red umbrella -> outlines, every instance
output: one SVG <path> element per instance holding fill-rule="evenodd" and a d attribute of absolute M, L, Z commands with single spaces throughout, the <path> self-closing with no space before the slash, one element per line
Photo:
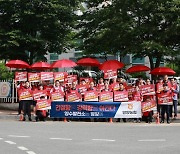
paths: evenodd
<path fill-rule="evenodd" d="M 160 67 L 153 69 L 150 73 L 150 74 L 155 75 L 174 75 L 176 72 L 170 68 L 166 67 Z"/>
<path fill-rule="evenodd" d="M 77 61 L 78 66 L 79 65 L 86 66 L 99 66 L 100 64 L 98 60 L 93 58 L 83 58 Z"/>
<path fill-rule="evenodd" d="M 149 71 L 150 69 L 150 68 L 144 65 L 136 65 L 134 66 L 133 66 L 127 69 L 126 72 L 127 73 L 131 73 L 140 72 Z"/>
<path fill-rule="evenodd" d="M 39 70 L 46 69 L 50 69 L 51 67 L 51 65 L 49 63 L 45 62 L 37 62 L 31 65 L 31 69 L 41 69 Z"/>
<path fill-rule="evenodd" d="M 116 60 L 109 60 L 105 62 L 99 66 L 99 69 L 102 70 L 115 70 L 120 69 L 125 66 L 124 65 L 124 64 Z"/>
<path fill-rule="evenodd" d="M 6 66 L 12 68 L 30 68 L 30 65 L 24 61 L 20 60 L 10 60 L 10 62 L 9 60 L 7 64 L 6 62 Z"/>
<path fill-rule="evenodd" d="M 61 59 L 63 60 L 58 60 L 51 65 L 52 68 L 60 68 L 73 67 L 78 65 L 74 62 L 70 60 L 66 59 Z"/>

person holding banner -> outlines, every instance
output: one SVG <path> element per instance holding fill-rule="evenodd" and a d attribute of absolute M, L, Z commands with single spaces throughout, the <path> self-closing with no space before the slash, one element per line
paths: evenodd
<path fill-rule="evenodd" d="M 94 81 L 91 81 L 90 84 L 90 88 L 89 86 L 88 91 L 97 91 L 97 90 L 94 84 Z"/>
<path fill-rule="evenodd" d="M 24 89 L 25 85 L 25 81 L 21 81 L 18 85 L 17 81 L 15 81 L 15 89 L 16 87 L 18 94 L 19 92 L 19 91 Z M 20 115 L 22 113 L 23 107 L 23 103 L 20 99 L 19 101 L 18 114 Z"/>
<path fill-rule="evenodd" d="M 23 105 L 23 113 L 24 111 L 23 116 L 24 114 L 23 121 L 27 120 L 26 119 L 26 115 L 28 115 L 29 121 L 32 121 L 31 116 L 31 105 L 33 100 L 31 86 L 30 88 L 30 83 L 27 81 L 26 80 L 25 87 L 25 88 L 19 92 L 19 97 L 21 101 L 22 99 Z"/>
<path fill-rule="evenodd" d="M 52 89 L 51 88 L 50 93 L 55 92 L 64 92 L 64 88 L 61 82 L 61 85 L 59 80 L 56 80 L 54 85 Z"/>
<path fill-rule="evenodd" d="M 162 111 L 161 114 L 161 122 L 159 123 L 164 123 L 165 118 L 165 114 L 166 112 L 167 122 L 169 124 L 170 124 L 170 120 L 168 119 L 170 119 L 170 115 L 169 110 L 170 112 L 169 108 L 170 110 L 170 105 L 172 105 L 172 94 L 168 87 L 168 85 L 169 84 L 165 83 L 163 85 L 163 90 L 158 97 L 158 102 L 161 106 Z"/>
<path fill-rule="evenodd" d="M 104 79 L 101 77 L 98 82 L 97 87 L 98 91 L 102 91 L 104 88 Z"/>
<path fill-rule="evenodd" d="M 171 80 L 171 86 L 172 96 L 173 102 L 173 106 L 170 106 L 170 117 L 172 117 L 172 110 L 174 107 L 174 119 L 176 119 L 177 115 L 177 110 L 178 100 L 179 86 L 175 81 L 175 80 L 173 77 Z"/>
<path fill-rule="evenodd" d="M 157 82 L 155 86 L 156 88 L 156 101 L 158 102 L 158 99 L 157 99 L 159 94 L 163 91 L 163 78 L 161 77 L 159 77 Z M 161 106 L 158 104 L 160 103 L 157 103 L 157 111 L 161 116 Z"/>
<path fill-rule="evenodd" d="M 44 87 L 44 88 L 47 92 L 48 99 L 50 96 L 50 92 L 53 87 L 54 86 L 50 84 L 50 80 L 43 81 L 44 85 L 43 83 Z"/>

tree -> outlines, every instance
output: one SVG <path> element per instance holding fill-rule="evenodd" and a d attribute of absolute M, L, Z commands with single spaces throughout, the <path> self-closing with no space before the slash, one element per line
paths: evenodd
<path fill-rule="evenodd" d="M 40 60 L 44 60 L 45 56 L 47 52 L 51 52 L 60 53 L 65 51 L 69 46 L 68 42 L 74 19 L 74 11 L 79 1 L 71 0 L 1 0 L 0 3 L 0 59 L 22 59 L 32 64 L 36 59 Z"/>
<path fill-rule="evenodd" d="M 165 56 L 176 55 L 180 53 L 179 47 L 180 43 L 178 38 L 180 37 L 180 22 L 179 18 L 180 10 L 180 4 L 179 0 L 135 0 L 131 1 L 125 0 L 114 0 L 110 1 L 98 0 L 86 0 L 86 6 L 87 8 L 83 15 L 79 19 L 80 23 L 76 26 L 81 30 L 77 36 L 83 40 L 83 45 L 79 47 L 88 54 L 96 52 L 100 53 L 105 51 L 111 53 L 116 53 L 122 50 L 121 54 L 125 55 L 128 53 L 130 53 L 137 57 L 141 58 L 147 56 L 149 57 L 151 68 L 158 67 Z"/>

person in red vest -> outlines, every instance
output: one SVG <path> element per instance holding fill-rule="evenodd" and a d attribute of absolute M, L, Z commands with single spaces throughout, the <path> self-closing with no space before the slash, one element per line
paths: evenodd
<path fill-rule="evenodd" d="M 170 124 L 170 111 L 169 113 L 170 109 L 170 105 L 161 105 L 161 110 L 162 108 L 161 115 L 161 122 L 159 123 L 164 123 L 165 115 L 165 113 L 166 111 L 167 123 Z M 167 93 L 171 94 L 171 90 L 169 88 L 167 83 L 164 83 L 163 86 L 163 91 L 161 91 L 161 94 L 169 94 Z"/>
<path fill-rule="evenodd" d="M 29 97 L 25 99 L 21 100 L 23 101 L 23 113 L 24 111 L 23 116 L 24 114 L 23 121 L 27 120 L 26 119 L 26 115 L 28 115 L 29 122 L 30 121 L 32 121 L 31 116 L 31 105 L 33 100 L 32 96 L 30 97 Z M 25 86 L 23 90 L 24 93 L 26 93 L 26 92 L 30 94 L 32 94 L 32 92 L 30 84 L 28 81 L 26 81 Z"/>
<path fill-rule="evenodd" d="M 97 87 L 96 89 L 95 85 L 93 81 L 91 81 L 89 86 L 90 86 L 88 89 L 88 91 L 94 90 L 92 91 L 97 91 Z"/>
<path fill-rule="evenodd" d="M 98 91 L 102 91 L 104 88 L 104 79 L 101 77 L 98 82 L 97 87 Z"/>
<path fill-rule="evenodd" d="M 50 92 L 53 87 L 53 85 L 51 85 L 49 80 L 46 80 L 44 83 L 44 88 L 47 92 L 48 98 L 50 97 Z"/>
<path fill-rule="evenodd" d="M 176 119 L 177 115 L 177 111 L 178 99 L 179 89 L 179 85 L 176 83 L 174 78 L 172 78 L 171 81 L 171 86 L 172 96 L 173 102 L 173 106 L 170 106 L 170 116 L 172 119 L 172 111 L 174 108 L 174 119 Z"/>
<path fill-rule="evenodd" d="M 64 92 L 64 88 L 62 84 L 62 82 L 61 84 L 59 80 L 56 80 L 54 86 L 53 87 L 50 91 L 50 93 L 55 92 Z"/>
<path fill-rule="evenodd" d="M 158 81 L 155 86 L 156 90 L 156 99 L 158 98 L 158 94 L 160 94 L 163 90 L 163 79 L 164 78 L 160 77 L 159 76 Z M 161 107 L 158 103 L 157 105 L 157 110 L 160 115 L 161 115 Z M 159 100 L 155 100 L 157 101 Z"/>
<path fill-rule="evenodd" d="M 111 81 L 110 86 L 113 91 L 118 91 L 119 89 L 119 82 L 117 82 L 116 78 L 113 78 Z"/>
<path fill-rule="evenodd" d="M 16 87 L 18 94 L 19 92 L 19 90 L 23 90 L 25 86 L 25 81 L 22 81 L 18 84 L 15 80 L 15 89 Z M 20 99 L 19 101 L 18 114 L 19 116 L 22 112 L 23 108 L 23 103 Z"/>

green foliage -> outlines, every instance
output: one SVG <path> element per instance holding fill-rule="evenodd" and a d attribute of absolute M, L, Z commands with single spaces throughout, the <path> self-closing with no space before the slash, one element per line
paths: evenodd
<path fill-rule="evenodd" d="M 72 31 L 72 29 L 74 18 L 74 14 L 73 12 L 76 8 L 78 1 L 72 0 L 1 0 L 0 3 L 0 59 L 22 59 L 30 63 L 30 64 L 37 60 L 44 60 L 45 56 L 47 52 L 51 52 L 60 53 L 65 51 L 69 46 L 68 40 L 70 39 L 68 34 Z"/>
<path fill-rule="evenodd" d="M 165 56 L 169 56 L 173 53 L 174 56 L 180 53 L 179 47 L 180 43 L 179 41 L 180 35 L 180 22 L 179 18 L 180 10 L 180 1 L 176 0 L 135 0 L 131 1 L 125 0 L 112 0 L 112 3 L 108 3 L 108 1 L 100 0 L 87 0 L 87 9 L 82 16 L 79 17 L 79 23 L 77 26 L 80 31 L 78 37 L 84 41 L 83 45 L 79 47 L 82 51 L 83 49 L 86 54 L 103 53 L 101 52 L 115 53 L 122 50 L 121 54 L 125 55 L 128 53 L 132 54 L 137 57 L 141 58 L 147 56 L 149 57 L 151 68 L 158 67 Z M 153 59 L 157 59 L 154 65 Z"/>
<path fill-rule="evenodd" d="M 14 73 L 9 71 L 5 65 L 3 64 L 5 63 L 0 62 L 0 80 L 10 80 L 14 78 Z"/>

